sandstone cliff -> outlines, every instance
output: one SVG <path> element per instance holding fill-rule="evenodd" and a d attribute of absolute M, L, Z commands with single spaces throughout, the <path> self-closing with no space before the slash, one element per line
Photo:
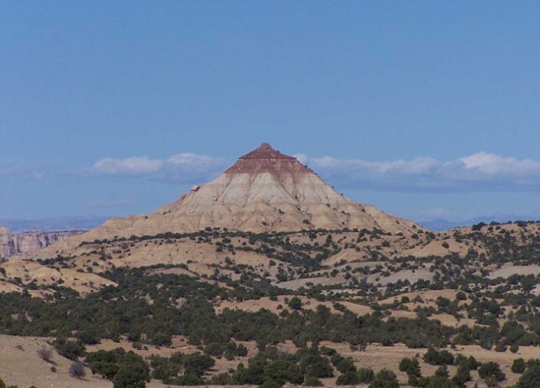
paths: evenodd
<path fill-rule="evenodd" d="M 18 234 L 14 234 L 7 228 L 3 226 L 0 226 L 0 259 L 21 253 L 30 253 L 46 247 L 60 241 L 66 240 L 68 238 L 84 232 L 82 231 L 70 231 L 48 232 L 32 231 Z"/>
<path fill-rule="evenodd" d="M 13 237 L 9 229 L 1 225 L 0 226 L 0 258 L 3 258 L 11 255 L 14 254 L 13 241 Z"/>

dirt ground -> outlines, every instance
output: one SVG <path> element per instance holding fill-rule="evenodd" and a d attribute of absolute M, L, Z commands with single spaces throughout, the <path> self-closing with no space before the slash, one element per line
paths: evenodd
<path fill-rule="evenodd" d="M 279 296 L 273 301 L 268 297 L 263 297 L 257 300 L 250 300 L 239 302 L 227 301 L 223 301 L 215 307 L 216 313 L 221 313 L 225 308 L 242 310 L 254 312 L 264 308 L 274 313 L 279 314 L 282 309 L 290 309 L 285 299 L 291 299 L 292 297 Z M 304 296 L 297 296 L 303 302 L 303 309 L 316 310 L 317 306 L 322 305 L 330 309 L 332 313 L 342 313 L 333 307 L 334 303 L 329 301 L 320 301 Z M 372 313 L 373 311 L 370 307 L 349 302 L 339 302 L 344 306 L 356 314 L 363 315 Z"/>
<path fill-rule="evenodd" d="M 414 357 L 417 355 L 423 356 L 427 349 L 409 349 L 404 345 L 400 344 L 390 347 L 379 345 L 369 345 L 364 352 L 353 352 L 349 349 L 348 345 L 327 343 L 324 342 L 320 345 L 325 345 L 335 349 L 344 356 L 350 356 L 355 359 L 357 367 L 367 367 L 371 368 L 375 371 L 385 368 L 393 370 L 402 384 L 408 380 L 406 374 L 398 370 L 398 366 L 401 359 L 405 357 Z M 515 385 L 520 375 L 514 373 L 510 370 L 514 359 L 523 358 L 526 360 L 533 358 L 540 358 L 540 348 L 536 347 L 520 347 L 518 353 L 489 351 L 477 346 L 460 346 L 455 350 L 447 349 L 454 354 L 462 354 L 468 357 L 472 355 L 477 361 L 482 362 L 494 361 L 500 364 L 501 370 L 505 373 L 507 378 L 501 385 L 503 387 Z M 423 376 L 432 376 L 438 367 L 424 363 L 420 357 L 421 372 Z M 472 380 L 468 386 L 473 387 L 476 382 L 480 388 L 486 387 L 485 383 L 480 379 L 476 371 L 471 371 Z M 456 366 L 447 367 L 451 376 L 456 373 Z"/>
<path fill-rule="evenodd" d="M 10 336 L 0 335 L 0 377 L 9 385 L 17 385 L 21 388 L 27 388 L 33 385 L 39 388 L 112 388 L 112 382 L 95 376 L 86 368 L 87 376 L 83 379 L 76 379 L 69 376 L 68 369 L 72 362 L 55 353 L 50 364 L 38 357 L 37 351 L 43 346 L 48 347 L 47 338 Z M 336 349 L 343 356 L 351 356 L 358 367 L 368 367 L 376 371 L 385 368 L 393 370 L 398 376 L 401 383 L 407 382 L 407 376 L 398 370 L 399 361 L 405 357 L 423 356 L 427 349 L 410 349 L 403 345 L 388 347 L 376 344 L 369 345 L 364 351 L 352 351 L 347 344 L 324 342 L 320 344 Z M 520 376 L 510 371 L 513 360 L 521 357 L 525 359 L 540 358 L 540 347 L 521 347 L 518 353 L 488 351 L 477 346 L 463 346 L 450 351 L 455 354 L 471 355 L 481 362 L 494 361 L 499 363 L 507 378 L 500 386 L 512 386 Z M 151 347 L 147 350 L 135 351 L 145 357 L 154 354 L 169 356 L 173 353 L 179 351 L 186 353 L 197 351 L 196 347 L 188 344 L 184 338 L 175 338 L 172 347 Z M 248 357 L 234 361 L 218 360 L 212 374 L 222 373 L 242 362 L 247 365 L 247 359 L 256 353 L 255 343 L 241 342 L 249 348 Z M 99 345 L 87 347 L 89 351 L 104 349 L 109 350 L 120 346 L 128 350 L 133 350 L 131 343 L 104 341 Z M 432 375 L 437 368 L 421 361 L 421 369 L 424 376 Z M 471 388 L 476 382 L 480 388 L 486 386 L 479 378 L 477 372 L 472 371 Z M 291 342 L 279 345 L 281 351 L 292 352 L 296 350 Z M 169 386 L 153 380 L 147 388 L 165 388 Z M 328 387 L 335 386 L 335 378 L 322 381 Z M 455 373 L 455 367 L 449 367 L 450 375 Z M 54 365 L 56 372 L 50 370 Z"/>
<path fill-rule="evenodd" d="M 42 346 L 52 348 L 47 342 L 49 338 L 29 337 L 23 337 L 0 335 L 0 377 L 8 385 L 16 385 L 20 388 L 26 388 L 33 386 L 40 388 L 113 388 L 112 382 L 97 376 L 93 376 L 90 370 L 86 368 L 86 377 L 82 379 L 77 379 L 70 376 L 68 370 L 72 362 L 54 352 L 51 362 L 47 363 L 38 356 L 37 352 Z M 175 346 L 179 348 L 152 348 L 147 351 L 137 351 L 140 355 L 160 354 L 164 356 L 169 356 L 176 351 L 190 352 L 188 348 L 183 345 L 185 341 L 177 340 Z M 99 349 L 113 349 L 121 346 L 127 350 L 134 350 L 129 343 L 115 343 L 111 341 L 103 341 L 100 345 L 88 347 L 88 351 L 95 351 Z M 153 381 L 147 384 L 147 388 L 167 388 L 172 386 Z M 214 373 L 222 373 L 226 365 L 218 365 Z M 56 368 L 56 372 L 51 371 L 52 367 Z M 194 347 L 191 351 L 195 351 Z"/>

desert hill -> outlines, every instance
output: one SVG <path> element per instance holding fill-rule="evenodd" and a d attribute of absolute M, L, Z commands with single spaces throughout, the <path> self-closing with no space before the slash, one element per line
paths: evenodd
<path fill-rule="evenodd" d="M 5 279 L 20 279 L 4 286 L 7 291 L 29 283 L 45 286 L 59 282 L 85 293 L 111 283 L 100 277 L 100 273 L 115 267 L 138 267 L 152 265 L 189 265 L 192 276 L 209 275 L 215 272 L 215 266 L 225 267 L 234 255 L 234 264 L 255 268 L 258 273 L 267 273 L 276 280 L 285 276 L 274 268 L 269 270 L 271 259 L 282 258 L 285 263 L 281 271 L 296 272 L 304 261 L 318 261 L 327 265 L 343 261 L 370 259 L 379 255 L 390 255 L 414 247 L 417 243 L 408 236 L 429 232 L 419 225 L 387 214 L 370 205 L 363 205 L 342 196 L 294 157 L 283 155 L 265 142 L 257 149 L 239 158 L 237 162 L 216 179 L 202 186 L 194 186 L 188 194 L 148 215 L 113 219 L 91 231 L 65 240 L 44 249 L 13 258 L 2 265 Z M 270 241 L 265 236 L 275 235 Z M 383 251 L 373 253 L 374 248 Z M 319 246 L 313 250 L 312 244 Z M 383 244 L 382 239 L 390 240 Z"/>
<path fill-rule="evenodd" d="M 255 278 L 271 280 L 276 286 L 292 290 L 313 285 L 357 291 L 359 281 L 384 287 L 407 280 L 411 284 L 421 281 L 431 282 L 444 275 L 449 267 L 457 278 L 467 272 L 475 276 L 485 276 L 492 272 L 506 277 L 524 272 L 536 275 L 535 249 L 540 238 L 540 224 L 536 223 L 485 225 L 475 230 L 470 227 L 439 233 L 420 231 L 412 235 L 384 233 L 379 230 L 326 230 L 270 233 L 266 234 L 226 231 L 217 228 L 191 233 L 180 234 L 168 233 L 149 236 L 115 237 L 109 239 L 86 241 L 73 248 L 58 251 L 56 245 L 23 257 L 14 257 L 1 265 L 8 279 L 18 278 L 24 283 L 32 283 L 46 287 L 59 281 L 84 293 L 111 283 L 99 275 L 103 272 L 118 267 L 174 266 L 182 268 L 183 273 L 195 277 L 239 279 L 244 271 L 250 271 Z"/>
<path fill-rule="evenodd" d="M 196 232 L 207 227 L 254 232 L 291 231 L 322 229 L 332 230 L 349 228 L 368 229 L 378 228 L 386 232 L 410 232 L 418 226 L 412 222 L 388 215 L 371 205 L 362 205 L 339 194 L 312 171 L 300 163 L 296 158 L 282 154 L 274 149 L 267 143 L 263 143 L 259 148 L 239 158 L 237 162 L 216 179 L 200 186 L 194 186 L 190 192 L 182 196 L 174 203 L 165 206 L 146 216 L 135 216 L 110 220 L 103 225 L 80 237 L 78 241 L 89 241 L 117 236 L 122 237 L 149 235 L 169 232 L 176 233 Z"/>
<path fill-rule="evenodd" d="M 274 149 L 267 143 L 263 143 L 259 148 L 239 158 L 237 162 L 216 179 L 201 186 L 194 186 L 188 194 L 183 195 L 176 201 L 157 210 L 151 214 L 112 219 L 101 226 L 79 236 L 67 240 L 40 254 L 47 255 L 60 250 L 64 252 L 77 247 L 81 242 L 167 233 L 193 233 L 209 227 L 225 230 L 259 233 L 309 230 L 378 229 L 384 232 L 412 234 L 425 228 L 410 221 L 386 214 L 372 205 L 362 205 L 338 193 L 312 171 L 300 163 L 296 158 L 282 154 Z"/>
<path fill-rule="evenodd" d="M 476 275 L 499 267 L 483 264 L 478 258 L 501 256 L 501 249 L 525 250 L 537 241 L 539 234 L 539 223 L 482 224 L 436 233 L 412 222 L 389 215 L 370 205 L 359 204 L 339 194 L 294 157 L 283 155 L 264 142 L 261 147 L 243 156 L 220 176 L 207 184 L 193 187 L 190 193 L 146 216 L 133 216 L 111 220 L 89 232 L 68 238 L 42 250 L 15 257 L 2 264 L 4 290 L 19 289 L 25 284 L 32 283 L 42 287 L 60 282 L 84 293 L 95 290 L 112 282 L 101 277 L 101 273 L 117 267 L 180 266 L 191 276 L 240 278 L 239 273 L 247 269 L 260 278 L 266 278 L 279 287 L 294 290 L 312 285 L 355 288 L 358 281 L 387 286 L 405 279 L 411 283 L 431 281 L 442 274 L 432 268 L 435 257 L 471 257 L 476 261 L 467 269 Z M 407 257 L 418 262 L 407 266 L 396 266 L 392 261 Z"/>

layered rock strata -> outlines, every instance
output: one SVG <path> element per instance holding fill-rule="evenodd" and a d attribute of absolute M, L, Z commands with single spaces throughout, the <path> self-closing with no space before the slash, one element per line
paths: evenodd
<path fill-rule="evenodd" d="M 33 231 L 24 233 L 14 234 L 6 227 L 0 225 L 0 258 L 4 258 L 21 253 L 28 253 L 36 251 L 49 246 L 55 243 L 66 240 L 70 237 L 83 233 L 83 231 L 70 231 L 48 232 Z"/>

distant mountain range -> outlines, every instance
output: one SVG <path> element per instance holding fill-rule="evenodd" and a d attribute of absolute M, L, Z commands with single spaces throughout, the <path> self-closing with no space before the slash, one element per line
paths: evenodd
<path fill-rule="evenodd" d="M 76 230 L 89 230 L 100 226 L 113 216 L 68 216 L 66 217 L 60 217 L 36 219 L 0 219 L 0 225 L 4 225 L 10 229 L 13 233 L 23 233 L 29 231 L 41 231 L 46 232 Z M 502 223 L 510 221 L 523 220 L 535 221 L 540 220 L 540 216 L 528 217 L 513 215 L 494 215 L 490 216 L 482 216 L 461 220 L 456 220 L 440 219 L 419 221 L 413 220 L 425 227 L 434 231 L 441 231 L 455 228 L 456 227 L 473 225 L 482 222 L 488 223 L 493 221 Z"/>
<path fill-rule="evenodd" d="M 483 222 L 487 224 L 491 222 L 497 222 L 501 223 L 520 220 L 525 221 L 536 221 L 540 220 L 540 216 L 530 217 L 526 217 L 514 215 L 493 215 L 491 216 L 481 216 L 473 218 L 461 220 L 451 220 L 441 219 L 422 221 L 417 221 L 418 223 L 427 228 L 434 231 L 442 231 L 463 226 L 471 226 Z"/>

